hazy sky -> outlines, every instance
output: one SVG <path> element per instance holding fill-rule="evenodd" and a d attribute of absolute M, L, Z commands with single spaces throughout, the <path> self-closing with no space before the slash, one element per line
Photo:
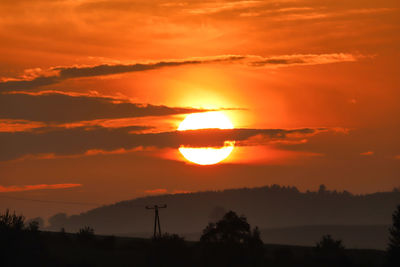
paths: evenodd
<path fill-rule="evenodd" d="M 273 183 L 296 186 L 301 190 L 314 189 L 325 183 L 329 189 L 346 190 L 357 193 L 390 190 L 400 185 L 400 34 L 400 2 L 396 0 L 341 0 L 323 1 L 291 0 L 253 1 L 178 1 L 23 0 L 15 1 L 1 0 L 0 5 L 0 136 L 0 209 L 11 208 L 30 216 L 47 216 L 61 211 L 76 213 L 99 205 L 151 194 L 259 186 Z M 188 134 L 176 132 L 177 127 L 187 114 L 205 109 L 222 109 L 232 122 L 236 129 L 224 131 L 198 131 Z M 188 163 L 176 149 L 183 144 L 199 147 L 221 145 L 226 138 L 236 140 L 236 147 L 225 161 L 209 167 Z"/>

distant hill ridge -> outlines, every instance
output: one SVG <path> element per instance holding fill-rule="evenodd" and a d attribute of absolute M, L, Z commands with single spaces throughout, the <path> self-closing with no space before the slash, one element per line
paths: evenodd
<path fill-rule="evenodd" d="M 396 190 L 389 192 L 383 192 L 355 195 L 346 191 L 340 192 L 327 190 L 325 186 L 321 185 L 319 190 L 314 192 L 309 191 L 301 192 L 295 187 L 287 186 L 272 185 L 263 187 L 251 188 L 229 189 L 221 191 L 208 191 L 191 193 L 171 194 L 143 197 L 96 208 L 81 214 L 68 217 L 64 214 L 57 214 L 49 219 L 50 225 L 49 229 L 58 230 L 63 227 L 68 231 L 75 231 L 84 225 L 93 226 L 97 233 L 106 234 L 137 233 L 148 233 L 152 231 L 154 215 L 151 211 L 145 209 L 145 205 L 160 204 L 167 204 L 168 208 L 160 211 L 161 225 L 163 231 L 178 233 L 196 233 L 201 232 L 208 222 L 218 220 L 227 210 L 233 210 L 246 216 L 250 224 L 261 228 L 294 227 L 308 225 L 387 225 L 391 224 L 391 215 L 396 206 L 400 203 L 400 192 Z"/>

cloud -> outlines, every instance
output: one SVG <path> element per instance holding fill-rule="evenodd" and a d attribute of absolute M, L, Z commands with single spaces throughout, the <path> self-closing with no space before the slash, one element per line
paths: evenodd
<path fill-rule="evenodd" d="M 229 129 L 225 130 L 215 129 L 190 130 L 186 131 L 176 132 L 177 140 L 175 140 L 177 148 L 181 145 L 191 147 L 219 147 L 223 146 L 225 141 L 236 141 L 235 145 L 241 145 L 245 146 L 252 145 L 260 145 L 265 144 L 265 139 L 271 140 L 272 139 L 284 139 L 291 135 L 298 134 L 302 136 L 316 133 L 315 129 L 306 128 L 298 129 L 248 129 Z M 255 139 L 259 139 L 261 142 L 254 142 Z"/>
<path fill-rule="evenodd" d="M 26 120 L 31 121 L 51 123 L 64 123 L 91 120 L 135 117 L 158 116 L 164 116 L 207 111 L 202 109 L 171 107 L 157 105 L 132 103 L 127 99 L 94 95 L 82 94 L 65 93 L 54 91 L 44 91 L 46 92 L 34 93 L 21 92 L 19 93 L 6 93 L 0 94 L 0 119 Z"/>
<path fill-rule="evenodd" d="M 93 66 L 55 67 L 50 70 L 58 71 L 58 75 L 50 76 L 39 76 L 30 80 L 15 80 L 0 82 L 0 91 L 26 90 L 48 85 L 55 84 L 67 79 L 100 76 L 118 74 L 130 72 L 137 72 L 177 66 L 202 64 L 209 63 L 228 62 L 237 60 L 241 60 L 244 56 L 232 55 L 219 56 L 198 58 L 193 58 L 182 60 L 175 60 L 163 61 L 148 63 L 120 64 L 105 64 Z"/>
<path fill-rule="evenodd" d="M 177 148 L 181 146 L 194 147 L 219 147 L 223 146 L 225 141 L 236 141 L 238 145 L 248 145 L 245 141 L 256 136 L 263 136 L 270 139 L 284 139 L 291 135 L 308 135 L 316 133 L 317 130 L 307 128 L 286 130 L 284 129 L 211 129 L 149 133 L 135 133 L 142 126 L 135 126 L 116 128 L 107 128 L 99 126 L 91 127 L 59 128 L 37 128 L 27 132 L 0 132 L 0 144 L 1 150 L 0 157 L 0 161 L 13 160 L 29 155 L 36 155 L 45 154 L 66 156 L 67 155 L 80 155 L 92 151 L 100 150 L 105 151 L 113 151 L 121 149 L 129 150 L 134 148 L 145 147 L 168 148 Z"/>
<path fill-rule="evenodd" d="M 68 183 L 66 184 L 42 184 L 34 185 L 14 186 L 1 186 L 0 184 L 0 193 L 16 192 L 29 191 L 35 190 L 54 189 L 64 189 L 69 188 L 80 187 L 83 185 L 81 184 L 76 184 Z"/>
<path fill-rule="evenodd" d="M 258 67 L 271 65 L 280 66 L 291 65 L 289 66 L 302 65 L 311 65 L 328 64 L 342 62 L 349 62 L 356 61 L 358 56 L 350 54 L 344 53 L 332 53 L 330 54 L 318 54 L 320 55 L 310 54 L 288 55 L 277 57 L 260 57 L 258 60 L 256 56 L 248 64 L 252 66 Z"/>
<path fill-rule="evenodd" d="M 262 1 L 258 1 L 244 0 L 246 1 L 225 2 L 208 3 L 205 5 L 199 8 L 187 9 L 187 12 L 191 14 L 211 14 L 220 12 L 224 11 L 228 11 L 246 9 L 251 7 L 255 7 L 260 5 L 264 2 Z"/>
<path fill-rule="evenodd" d="M 27 131 L 36 128 L 44 127 L 46 125 L 44 124 L 39 122 L 35 122 L 24 120 L 3 119 L 0 119 L 0 132 L 8 132 Z"/>
<path fill-rule="evenodd" d="M 383 13 L 389 12 L 396 11 L 396 8 L 367 8 L 347 9 L 343 10 L 343 9 L 332 11 L 333 10 L 321 7 L 319 10 L 313 9 L 290 9 L 287 11 L 309 11 L 311 12 L 301 13 L 293 12 L 295 13 L 277 15 L 274 19 L 280 21 L 292 21 L 309 20 L 313 20 L 335 18 L 348 16 L 365 15 Z"/>
<path fill-rule="evenodd" d="M 155 189 L 145 190 L 144 192 L 147 194 L 155 195 L 162 194 L 166 194 L 168 193 L 168 190 L 163 188 L 158 188 L 160 189 Z M 182 190 L 174 190 L 169 192 L 171 194 L 187 194 L 192 193 L 192 191 Z"/>
<path fill-rule="evenodd" d="M 107 64 L 88 67 L 68 67 L 54 68 L 60 71 L 59 76 L 62 80 L 63 79 L 99 76 L 117 74 L 131 72 L 135 72 L 144 71 L 163 68 L 166 67 L 172 67 L 186 65 L 191 65 L 208 63 L 227 62 L 231 61 L 240 60 L 245 56 L 235 55 L 225 55 L 221 56 L 212 57 L 196 58 L 192 58 L 183 60 L 173 61 L 162 61 L 154 63 L 139 63 L 131 64 L 123 65 L 125 64 L 107 65 Z"/>
<path fill-rule="evenodd" d="M 251 67 L 276 67 L 304 65 L 327 64 L 341 62 L 350 62 L 355 61 L 361 56 L 357 56 L 346 53 L 333 53 L 331 54 L 306 54 L 286 55 L 265 57 L 254 55 L 225 55 L 205 57 L 189 58 L 181 60 L 170 60 L 148 63 L 120 64 L 106 64 L 91 66 L 55 67 L 46 71 L 46 74 L 55 72 L 59 74 L 51 76 L 41 76 L 31 79 L 9 80 L 0 82 L 0 92 L 23 90 L 27 90 L 58 83 L 64 80 L 76 78 L 91 77 L 101 76 L 133 72 L 138 72 L 158 69 L 168 67 L 174 67 L 186 65 L 206 64 L 217 63 L 221 64 L 225 63 L 242 64 Z"/>
<path fill-rule="evenodd" d="M 57 83 L 61 80 L 59 77 L 55 76 L 52 76 L 48 77 L 37 77 L 31 80 L 14 80 L 2 82 L 0 84 L 0 92 L 2 91 L 23 90 L 27 90 L 39 87 L 53 84 Z"/>

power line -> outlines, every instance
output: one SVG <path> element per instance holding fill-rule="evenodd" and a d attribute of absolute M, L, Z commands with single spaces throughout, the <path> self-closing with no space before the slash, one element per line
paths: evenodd
<path fill-rule="evenodd" d="M 90 206 L 99 206 L 108 205 L 103 203 L 87 202 L 77 202 L 67 201 L 47 200 L 39 199 L 23 198 L 17 197 L 5 196 L 0 193 L 0 198 L 4 198 L 9 199 L 23 201 L 28 201 L 35 202 L 46 203 L 53 204 L 51 203 L 58 204 L 75 205 Z M 143 205 L 141 204 L 137 204 L 129 203 L 128 207 L 143 207 Z M 123 203 L 127 201 L 122 201 L 117 203 L 116 204 L 124 205 Z M 116 205 L 115 204 L 111 204 L 114 205 Z"/>

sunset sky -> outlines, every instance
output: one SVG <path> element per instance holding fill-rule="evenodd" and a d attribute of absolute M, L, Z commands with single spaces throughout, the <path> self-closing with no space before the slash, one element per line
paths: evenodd
<path fill-rule="evenodd" d="M 326 0 L 215 1 L 131 0 L 104 1 L 98 0 L 1 0 L 0 9 L 0 210 L 7 208 L 24 213 L 27 217 L 40 216 L 47 217 L 57 212 L 78 213 L 100 205 L 147 195 L 258 186 L 274 184 L 297 186 L 300 190 L 317 189 L 321 183 L 332 189 L 361 193 L 390 190 L 400 185 L 400 0 Z M 203 166 L 191 163 L 180 154 L 178 148 L 183 145 L 191 147 L 221 147 L 227 139 L 236 142 L 233 151 L 224 161 L 214 165 Z M 234 129 L 176 131 L 187 114 L 218 110 L 232 122 Z"/>

